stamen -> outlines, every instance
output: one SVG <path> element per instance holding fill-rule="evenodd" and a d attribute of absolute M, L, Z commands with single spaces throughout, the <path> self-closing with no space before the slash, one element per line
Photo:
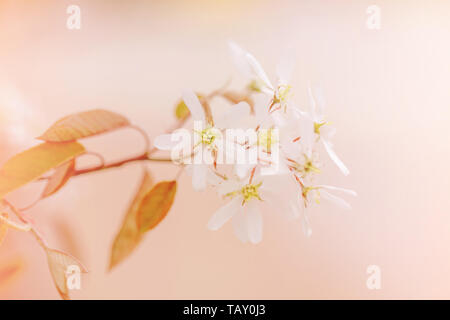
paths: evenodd
<path fill-rule="evenodd" d="M 318 123 L 314 122 L 314 133 L 317 133 L 315 134 L 320 135 L 320 128 L 324 125 L 328 123 L 324 121 L 325 122 Z"/>

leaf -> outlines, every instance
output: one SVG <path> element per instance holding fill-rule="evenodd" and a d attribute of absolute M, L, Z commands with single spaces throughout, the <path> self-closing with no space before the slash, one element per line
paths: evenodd
<path fill-rule="evenodd" d="M 37 138 L 48 142 L 64 142 L 71 141 L 96 135 L 107 132 L 130 125 L 130 122 L 124 116 L 105 110 L 98 109 L 96 110 L 87 111 L 74 114 L 61 119 L 55 123 L 41 136 Z"/>
<path fill-rule="evenodd" d="M 65 185 L 66 183 L 72 176 L 75 172 L 75 159 L 71 159 L 71 160 L 63 164 L 56 168 L 54 173 L 49 179 L 47 184 L 41 196 L 41 198 L 47 197 L 55 193 Z"/>
<path fill-rule="evenodd" d="M 116 236 L 112 246 L 109 269 L 110 270 L 128 257 L 137 246 L 141 240 L 141 234 L 140 234 L 137 226 L 136 217 L 142 200 L 147 193 L 151 190 L 152 180 L 148 171 L 145 170 L 141 183 L 137 192 L 127 211 L 120 230 Z"/>
<path fill-rule="evenodd" d="M 163 181 L 154 186 L 145 196 L 142 201 L 137 214 L 137 224 L 140 232 L 145 233 L 159 224 L 167 214 L 173 203 L 176 192 L 177 185 L 176 181 Z"/>
<path fill-rule="evenodd" d="M 71 256 L 61 251 L 53 249 L 45 248 L 46 252 L 48 261 L 49 268 L 56 287 L 59 293 L 64 300 L 69 300 L 69 289 L 67 285 L 69 267 L 74 266 L 78 266 L 80 273 L 87 273 L 87 271 L 84 267 L 78 260 Z"/>
<path fill-rule="evenodd" d="M 23 185 L 40 177 L 46 172 L 79 155 L 85 152 L 84 146 L 76 142 L 60 143 L 50 143 L 46 142 L 29 149 L 15 156 L 6 162 L 0 170 L 0 198 Z"/>
<path fill-rule="evenodd" d="M 177 105 L 175 109 L 175 115 L 177 119 L 182 120 L 188 117 L 190 113 L 190 111 L 182 99 Z"/>
<path fill-rule="evenodd" d="M 183 100 L 181 99 L 178 103 L 175 108 L 175 114 L 176 118 L 180 120 L 184 120 L 190 115 L 190 111 L 189 109 Z M 196 93 L 197 96 L 200 102 L 202 103 L 207 100 L 205 100 L 203 95 L 198 93 Z"/>

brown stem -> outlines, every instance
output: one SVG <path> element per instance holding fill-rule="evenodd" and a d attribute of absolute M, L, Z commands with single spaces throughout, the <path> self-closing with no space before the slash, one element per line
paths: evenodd
<path fill-rule="evenodd" d="M 84 169 L 76 170 L 73 176 L 77 176 L 94 172 L 101 171 L 113 168 L 120 167 L 126 164 L 141 161 L 149 161 L 168 162 L 172 162 L 172 159 L 166 158 L 158 158 L 150 157 L 150 153 L 152 153 L 151 151 L 138 156 L 136 156 L 131 158 L 125 159 L 115 162 L 101 166 L 98 166 Z"/>
<path fill-rule="evenodd" d="M 39 244 L 42 248 L 47 249 L 47 243 L 46 241 L 41 235 L 30 220 L 19 210 L 14 207 L 11 203 L 4 199 L 2 201 L 9 207 L 14 214 L 18 217 L 20 221 L 27 224 L 31 227 L 30 231 L 36 239 Z"/>

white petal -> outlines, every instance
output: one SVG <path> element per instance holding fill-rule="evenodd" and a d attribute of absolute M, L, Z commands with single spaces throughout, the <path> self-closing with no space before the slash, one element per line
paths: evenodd
<path fill-rule="evenodd" d="M 344 209 L 351 209 L 351 205 L 341 198 L 331 194 L 328 192 L 324 190 L 321 190 L 320 192 L 321 198 L 322 198 Z"/>
<path fill-rule="evenodd" d="M 236 175 L 241 179 L 247 177 L 250 171 L 254 165 L 248 164 L 235 164 L 235 167 L 234 165 Z"/>
<path fill-rule="evenodd" d="M 253 71 L 256 75 L 265 85 L 267 87 L 273 91 L 273 87 L 270 81 L 265 72 L 257 60 L 250 53 L 246 53 L 246 57 Z"/>
<path fill-rule="evenodd" d="M 307 215 L 307 212 L 306 207 L 303 211 L 302 220 L 302 229 L 306 237 L 310 237 L 312 234 L 312 228 L 311 230 L 309 219 Z"/>
<path fill-rule="evenodd" d="M 326 185 L 319 185 L 316 187 L 328 189 L 329 190 L 340 191 L 353 196 L 357 196 L 357 193 L 353 190 L 338 187 Z"/>
<path fill-rule="evenodd" d="M 279 83 L 282 84 L 289 84 L 291 79 L 292 73 L 294 69 L 295 63 L 295 56 L 294 52 L 291 47 L 284 55 L 283 55 L 281 59 L 276 68 L 278 79 L 279 77 Z"/>
<path fill-rule="evenodd" d="M 248 233 L 247 218 L 244 214 L 244 213 L 241 206 L 238 212 L 238 213 L 233 216 L 232 221 L 233 229 L 235 234 L 238 239 L 244 243 L 248 242 Z"/>
<path fill-rule="evenodd" d="M 290 200 L 289 203 L 290 211 L 289 209 L 290 217 L 291 218 L 296 219 L 301 216 L 301 214 L 304 210 L 305 209 L 301 199 L 299 198 L 301 197 L 294 197 L 294 199 Z"/>
<path fill-rule="evenodd" d="M 263 222 L 262 215 L 258 207 L 254 201 L 250 201 L 250 202 L 246 204 L 246 210 L 248 226 L 248 234 L 250 242 L 254 244 L 258 243 L 262 240 Z"/>
<path fill-rule="evenodd" d="M 239 72 L 243 74 L 245 77 L 252 78 L 253 74 L 252 69 L 247 60 L 246 57 L 247 52 L 234 42 L 229 40 L 228 44 L 230 53 L 232 60 Z"/>
<path fill-rule="evenodd" d="M 314 144 L 315 137 L 314 130 L 314 124 L 311 118 L 304 114 L 300 117 L 299 121 L 300 127 L 300 136 L 301 138 L 300 143 L 302 148 L 302 152 L 309 158 L 311 158 Z"/>
<path fill-rule="evenodd" d="M 344 175 L 348 175 L 349 174 L 349 170 L 348 169 L 342 161 L 341 161 L 332 148 L 326 140 L 322 138 L 322 142 L 326 150 L 330 157 L 333 161 L 338 167 L 342 172 Z"/>
<path fill-rule="evenodd" d="M 313 89 L 313 93 L 315 97 L 316 102 L 317 112 L 320 115 L 324 115 L 325 107 L 325 100 L 323 92 L 321 88 L 320 87 L 316 87 Z"/>
<path fill-rule="evenodd" d="M 270 161 L 270 164 L 264 165 L 261 169 L 261 175 L 264 176 L 268 176 L 285 175 L 290 173 L 290 171 L 284 158 L 284 154 L 279 154 L 277 159 L 276 155 L 277 154 L 273 153 L 271 155 L 263 154 L 260 155 L 260 159 Z"/>
<path fill-rule="evenodd" d="M 194 120 L 200 120 L 205 121 L 205 116 L 203 108 L 196 94 L 191 90 L 187 90 L 182 93 L 183 100 L 189 109 Z"/>
<path fill-rule="evenodd" d="M 210 219 L 206 227 L 210 230 L 216 230 L 220 229 L 223 225 L 239 211 L 241 204 L 239 200 L 239 198 L 235 198 L 217 210 Z"/>
<path fill-rule="evenodd" d="M 241 102 L 229 108 L 222 116 L 215 120 L 215 127 L 222 129 L 235 128 L 240 128 L 240 122 L 245 118 L 250 115 L 250 106 L 245 102 Z"/>
<path fill-rule="evenodd" d="M 298 186 L 291 183 L 290 178 L 286 177 L 282 179 L 280 177 L 269 179 L 265 177 L 264 183 L 259 190 L 259 193 L 263 203 L 269 205 L 274 212 L 280 212 L 288 219 L 295 219 L 299 217 L 304 207 L 303 203 L 301 203 L 298 193 Z"/>
<path fill-rule="evenodd" d="M 313 95 L 312 90 L 310 85 L 308 85 L 308 94 L 310 102 L 310 105 L 311 113 L 313 116 L 314 120 L 317 120 L 315 119 L 316 111 L 316 101 Z"/>
<path fill-rule="evenodd" d="M 203 164 L 193 164 L 192 180 L 192 184 L 195 191 L 202 191 L 206 189 L 206 182 L 207 166 Z"/>
<path fill-rule="evenodd" d="M 229 193 L 240 189 L 242 183 L 239 182 L 239 181 L 231 179 L 223 181 L 217 188 L 217 191 L 219 195 L 224 196 Z"/>
<path fill-rule="evenodd" d="M 224 180 L 213 172 L 213 171 L 208 168 L 207 170 L 206 179 L 208 185 L 214 186 L 218 186 Z"/>
<path fill-rule="evenodd" d="M 172 134 L 163 134 L 156 137 L 153 142 L 154 147 L 155 147 L 160 150 L 170 150 L 177 146 L 177 143 L 178 145 L 179 141 L 173 141 L 172 138 Z"/>

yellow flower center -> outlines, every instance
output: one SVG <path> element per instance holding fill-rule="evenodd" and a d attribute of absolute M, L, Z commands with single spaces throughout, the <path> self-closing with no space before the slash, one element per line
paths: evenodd
<path fill-rule="evenodd" d="M 302 163 L 295 162 L 293 166 L 293 167 L 296 171 L 302 173 L 304 177 L 305 176 L 310 173 L 317 173 L 317 174 L 321 172 L 321 170 L 319 169 L 311 158 L 309 158 L 304 154 L 305 161 Z"/>
<path fill-rule="evenodd" d="M 320 131 L 321 127 L 327 124 L 327 122 L 323 121 L 325 122 L 318 123 L 314 122 L 314 133 L 317 133 L 315 134 L 320 135 Z"/>
<path fill-rule="evenodd" d="M 317 187 L 303 187 L 302 194 L 302 195 L 306 202 L 308 194 L 311 191 L 315 191 L 314 196 L 314 200 L 318 205 L 320 201 L 320 195 L 319 188 Z"/>
<path fill-rule="evenodd" d="M 318 173 L 322 172 L 320 170 L 320 169 L 313 164 L 312 160 L 307 158 L 303 167 L 303 171 L 306 173 L 311 173 L 309 172 Z"/>
<path fill-rule="evenodd" d="M 289 85 L 280 85 L 277 89 L 276 93 L 275 94 L 274 101 L 277 103 L 282 103 L 282 104 L 286 103 L 289 97 L 290 97 L 291 89 L 292 87 Z"/>
<path fill-rule="evenodd" d="M 259 92 L 261 92 L 262 88 L 264 85 L 264 83 L 262 81 L 258 80 L 253 80 L 248 84 L 247 88 L 252 91 Z"/>
<path fill-rule="evenodd" d="M 197 144 L 197 145 L 202 144 L 211 147 L 215 148 L 215 147 L 214 143 L 219 136 L 218 130 L 213 127 L 208 127 L 200 131 L 194 131 L 199 135 L 200 139 L 200 140 Z"/>
<path fill-rule="evenodd" d="M 258 190 L 262 183 L 260 183 L 256 185 L 250 184 L 245 185 L 241 190 L 241 193 L 244 199 L 244 203 L 247 202 L 253 198 L 255 198 L 259 200 L 261 200 L 260 196 L 259 195 Z"/>
<path fill-rule="evenodd" d="M 262 184 L 262 182 L 261 182 L 257 184 L 250 184 L 252 183 L 247 184 L 244 186 L 239 190 L 234 191 L 227 194 L 225 196 L 233 197 L 237 195 L 241 195 L 243 199 L 243 204 L 253 199 L 257 199 L 261 201 L 262 201 L 261 197 L 260 197 L 258 189 Z"/>

